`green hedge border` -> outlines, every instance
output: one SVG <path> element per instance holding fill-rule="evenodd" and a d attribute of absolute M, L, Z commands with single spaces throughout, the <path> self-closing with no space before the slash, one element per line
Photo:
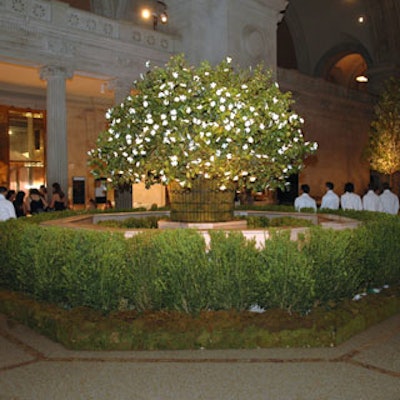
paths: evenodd
<path fill-rule="evenodd" d="M 336 346 L 368 328 L 400 312 L 400 286 L 384 290 L 379 294 L 371 294 L 358 301 L 345 300 L 330 310 L 320 306 L 307 316 L 284 313 L 278 314 L 285 329 L 277 329 L 277 326 L 269 323 L 269 311 L 261 314 L 251 312 L 229 311 L 203 312 L 196 316 L 178 312 L 170 311 L 136 313 L 132 312 L 123 312 L 113 313 L 106 316 L 95 310 L 83 307 L 70 310 L 66 310 L 51 304 L 38 302 L 24 294 L 8 291 L 0 291 L 0 312 L 8 317 L 29 327 L 70 349 L 77 350 L 141 350 L 224 349 L 238 349 L 284 347 L 331 347 Z"/>

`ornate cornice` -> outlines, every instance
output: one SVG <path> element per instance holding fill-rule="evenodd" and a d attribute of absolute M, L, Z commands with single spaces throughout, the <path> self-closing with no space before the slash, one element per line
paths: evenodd
<path fill-rule="evenodd" d="M 56 64 L 65 65 L 74 69 L 78 65 L 82 70 L 101 75 L 111 73 L 117 75 L 127 76 L 136 72 L 131 69 L 134 64 L 140 63 L 144 64 L 147 59 L 163 62 L 168 59 L 175 48 L 176 37 L 156 31 L 144 29 L 127 22 L 121 22 L 69 7 L 66 3 L 37 0 L 0 0 L 0 55 L 5 59 L 9 58 L 39 64 Z"/>

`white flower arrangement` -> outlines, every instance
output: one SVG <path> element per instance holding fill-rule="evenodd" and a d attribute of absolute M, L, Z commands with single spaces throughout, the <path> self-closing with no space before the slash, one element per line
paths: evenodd
<path fill-rule="evenodd" d="M 286 178 L 301 169 L 306 156 L 316 151 L 316 143 L 304 141 L 302 130 L 304 120 L 291 109 L 293 101 L 290 93 L 281 92 L 278 85 L 271 80 L 271 73 L 260 65 L 253 69 L 234 69 L 229 57 L 213 68 L 207 61 L 196 67 L 190 66 L 181 54 L 172 58 L 164 67 L 151 67 L 147 62 L 148 71 L 141 80 L 134 82 L 133 91 L 122 103 L 107 111 L 106 118 L 110 127 L 99 135 L 96 148 L 89 151 L 89 163 L 95 177 L 105 177 L 114 185 L 143 182 L 148 186 L 157 183 L 167 185 L 173 181 L 179 182 L 182 187 L 191 187 L 191 182 L 199 176 L 217 181 L 222 191 L 229 183 L 234 182 L 240 187 L 255 187 L 284 188 Z"/>

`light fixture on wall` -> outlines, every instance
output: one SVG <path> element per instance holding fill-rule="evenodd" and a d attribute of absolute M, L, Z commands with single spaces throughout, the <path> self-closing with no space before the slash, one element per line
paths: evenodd
<path fill-rule="evenodd" d="M 360 25 L 365 24 L 366 20 L 366 16 L 364 15 L 360 15 L 357 17 L 357 21 Z"/>
<path fill-rule="evenodd" d="M 357 82 L 362 83 L 367 83 L 368 81 L 368 77 L 364 75 L 358 75 L 355 79 Z"/>
<path fill-rule="evenodd" d="M 153 19 L 153 29 L 156 30 L 159 20 L 163 24 L 167 24 L 168 21 L 167 6 L 165 2 L 160 0 L 155 0 L 151 5 L 144 7 L 141 11 L 141 16 L 144 20 L 148 20 Z"/>

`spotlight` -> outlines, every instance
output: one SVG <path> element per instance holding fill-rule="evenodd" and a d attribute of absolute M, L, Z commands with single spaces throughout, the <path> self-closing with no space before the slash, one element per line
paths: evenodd
<path fill-rule="evenodd" d="M 162 24 L 167 24 L 168 20 L 168 16 L 166 12 L 165 11 L 161 13 L 159 17 Z"/>
<path fill-rule="evenodd" d="M 141 14 L 142 18 L 146 20 L 150 18 L 151 17 L 153 13 L 152 12 L 149 8 L 144 8 L 143 10 L 142 8 Z"/>
<path fill-rule="evenodd" d="M 155 0 L 152 6 L 150 6 L 146 7 L 141 10 L 141 17 L 145 20 L 149 20 L 152 16 L 153 18 L 153 29 L 156 30 L 159 21 L 163 24 L 167 24 L 168 21 L 167 6 L 165 2 L 160 0 Z"/>

